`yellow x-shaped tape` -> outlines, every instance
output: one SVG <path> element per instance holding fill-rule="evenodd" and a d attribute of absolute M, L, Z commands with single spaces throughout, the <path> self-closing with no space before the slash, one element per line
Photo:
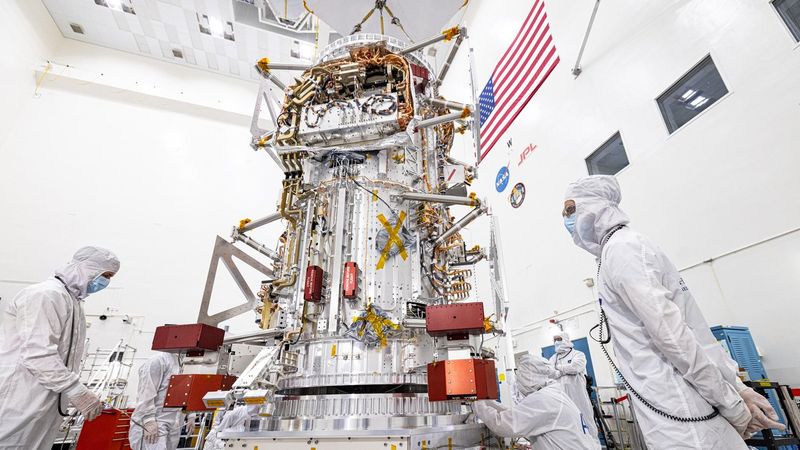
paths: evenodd
<path fill-rule="evenodd" d="M 394 226 L 387 220 L 383 214 L 379 214 L 377 217 L 388 233 L 388 239 L 376 267 L 377 270 L 383 269 L 393 244 L 397 246 L 400 252 L 401 257 L 405 260 L 407 259 L 408 255 L 404 245 L 398 234 L 401 227 L 406 216 L 405 211 L 401 211 L 397 221 Z"/>
<path fill-rule="evenodd" d="M 384 330 L 390 328 L 394 330 L 398 330 L 399 326 L 387 318 L 381 317 L 375 313 L 371 305 L 369 305 L 367 309 L 364 317 L 358 317 L 354 319 L 354 322 L 365 321 L 364 327 L 359 330 L 358 335 L 360 337 L 364 336 L 365 328 L 368 324 L 371 325 L 379 339 L 382 347 L 387 346 L 387 339 Z"/>

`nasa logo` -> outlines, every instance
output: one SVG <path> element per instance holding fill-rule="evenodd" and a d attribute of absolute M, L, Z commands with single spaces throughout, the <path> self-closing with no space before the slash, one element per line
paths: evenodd
<path fill-rule="evenodd" d="M 496 188 L 497 192 L 503 192 L 507 186 L 509 181 L 510 175 L 509 171 L 507 166 L 502 166 L 498 172 L 496 179 Z"/>

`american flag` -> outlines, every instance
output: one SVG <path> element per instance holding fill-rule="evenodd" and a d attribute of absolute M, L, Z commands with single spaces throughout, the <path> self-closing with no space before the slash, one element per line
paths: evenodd
<path fill-rule="evenodd" d="M 523 109 L 552 71 L 560 60 L 553 42 L 543 0 L 536 0 L 515 38 L 494 69 L 479 98 L 480 134 L 482 152 L 479 161 L 484 158 Z"/>

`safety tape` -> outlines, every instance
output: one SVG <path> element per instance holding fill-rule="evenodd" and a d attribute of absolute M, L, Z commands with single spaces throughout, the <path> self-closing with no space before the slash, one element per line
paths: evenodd
<path fill-rule="evenodd" d="M 353 321 L 354 323 L 362 321 L 372 326 L 372 327 L 379 339 L 382 347 L 387 346 L 387 339 L 384 330 L 388 328 L 395 330 L 399 330 L 399 325 L 394 323 L 390 319 L 380 316 L 374 312 L 371 304 L 367 308 L 363 317 L 356 317 Z M 362 337 L 365 331 L 365 327 L 363 327 L 358 331 L 358 336 Z"/>
<path fill-rule="evenodd" d="M 394 243 L 400 251 L 400 255 L 404 261 L 408 258 L 408 255 L 404 245 L 398 234 L 406 217 L 405 211 L 401 211 L 397 221 L 393 227 L 383 214 L 379 214 L 377 217 L 388 233 L 388 240 L 382 251 L 381 255 L 376 267 L 377 270 L 383 269 L 389 257 L 389 253 Z"/>

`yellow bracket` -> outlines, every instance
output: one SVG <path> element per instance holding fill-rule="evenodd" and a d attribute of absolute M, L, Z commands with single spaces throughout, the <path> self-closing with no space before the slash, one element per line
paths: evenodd
<path fill-rule="evenodd" d="M 477 206 L 480 204 L 480 200 L 478 199 L 476 194 L 475 192 L 471 192 L 468 197 L 470 198 L 471 202 L 471 206 Z"/>
<path fill-rule="evenodd" d="M 442 35 L 446 36 L 445 37 L 444 39 L 445 41 L 449 41 L 451 40 L 458 35 L 459 35 L 460 31 L 458 27 L 457 26 L 442 31 Z"/>
<path fill-rule="evenodd" d="M 383 249 L 379 260 L 376 267 L 377 270 L 383 269 L 388 258 L 393 244 L 397 246 L 400 251 L 400 254 L 403 260 L 407 259 L 408 255 L 404 245 L 398 234 L 406 217 L 405 211 L 401 211 L 397 221 L 394 226 L 387 220 L 383 214 L 379 214 L 377 217 L 388 233 L 389 236 L 386 244 Z"/>
<path fill-rule="evenodd" d="M 314 11 L 310 9 L 310 8 L 308 5 L 306 0 L 303 0 L 303 6 L 306 11 L 312 14 L 314 14 Z"/>
<path fill-rule="evenodd" d="M 239 231 L 243 231 L 244 227 L 251 222 L 252 222 L 252 220 L 248 218 L 247 218 L 240 220 L 238 228 Z"/>
<path fill-rule="evenodd" d="M 269 67 L 270 59 L 265 57 L 258 60 L 257 65 L 262 71 L 266 73 L 270 71 Z"/>
<path fill-rule="evenodd" d="M 472 113 L 472 112 L 469 107 L 464 107 L 464 108 L 461 115 L 461 119 L 465 119 L 470 117 Z"/>

